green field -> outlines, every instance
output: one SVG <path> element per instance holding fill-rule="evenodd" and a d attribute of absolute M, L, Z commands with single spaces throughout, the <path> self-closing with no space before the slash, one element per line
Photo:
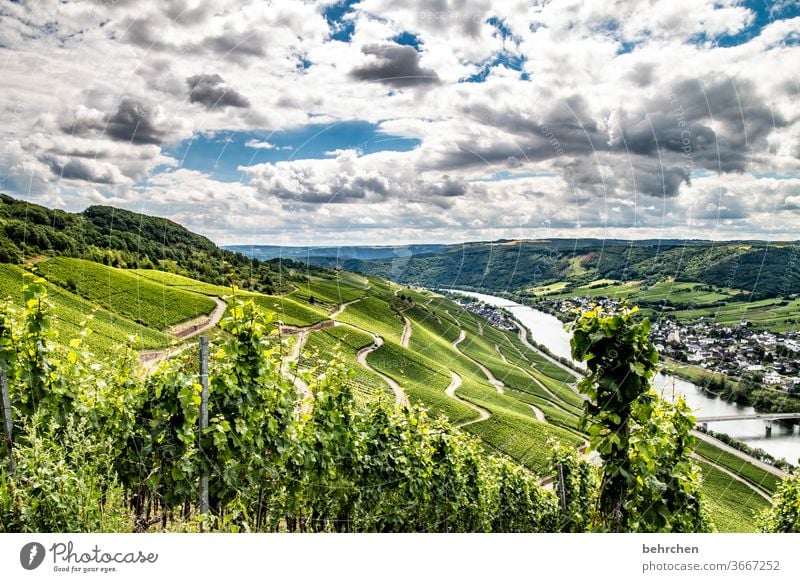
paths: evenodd
<path fill-rule="evenodd" d="M 233 291 L 232 287 L 226 287 L 203 282 L 199 281 L 180 275 L 152 269 L 137 269 L 129 271 L 148 279 L 169 287 L 173 287 L 209 296 L 224 297 L 232 295 Z M 243 295 L 247 295 L 250 293 L 239 291 Z"/>
<path fill-rule="evenodd" d="M 703 491 L 708 504 L 712 520 L 720 532 L 727 532 L 731 533 L 756 531 L 755 519 L 758 514 L 769 506 L 768 502 L 745 485 L 732 479 L 727 475 L 709 464 L 700 462 L 703 475 Z"/>
<path fill-rule="evenodd" d="M 481 438 L 495 451 L 505 454 L 543 476 L 549 469 L 548 458 L 551 451 L 547 441 L 553 438 L 576 448 L 582 444 L 582 439 L 561 428 L 540 423 L 514 414 L 502 412 L 495 412 L 491 418 L 486 421 L 468 425 L 465 429 Z"/>
<path fill-rule="evenodd" d="M 55 306 L 54 310 L 55 326 L 64 341 L 78 336 L 85 326 L 92 330 L 86 341 L 89 348 L 96 353 L 107 354 L 115 347 L 129 342 L 129 337 L 136 337 L 137 341 L 131 342 L 137 349 L 150 349 L 171 345 L 173 338 L 156 330 L 148 328 L 95 305 L 80 297 L 50 283 L 46 283 L 49 298 Z M 0 264 L 0 294 L 3 298 L 11 297 L 17 305 L 21 305 L 23 281 L 32 277 L 19 266 Z"/>
<path fill-rule="evenodd" d="M 693 321 L 701 317 L 712 318 L 715 322 L 728 326 L 736 326 L 745 319 L 755 327 L 778 332 L 798 329 L 800 322 L 800 299 L 787 300 L 775 299 L 765 299 L 751 302 L 744 301 L 732 302 L 720 307 L 711 307 L 698 309 L 680 310 L 675 312 L 676 317 L 684 321 Z"/>
<path fill-rule="evenodd" d="M 775 475 L 756 466 L 728 452 L 716 447 L 709 443 L 696 438 L 696 444 L 695 449 L 698 454 L 715 463 L 725 467 L 766 492 L 771 495 L 776 491 L 781 479 Z"/>
<path fill-rule="evenodd" d="M 341 276 L 335 278 L 309 277 L 306 282 L 296 284 L 297 290 L 291 293 L 292 297 L 299 298 L 306 302 L 312 300 L 316 303 L 323 303 L 332 306 L 351 301 L 364 296 L 366 292 L 364 282 L 355 282 L 352 277 L 345 277 Z"/>
<path fill-rule="evenodd" d="M 387 342 L 400 343 L 403 330 L 403 321 L 401 316 L 391 307 L 389 302 L 395 296 L 390 292 L 386 297 L 389 301 L 371 295 L 347 307 L 336 319 L 342 322 L 350 324 L 362 330 L 368 330 L 378 334 Z"/>
<path fill-rule="evenodd" d="M 445 391 L 450 384 L 451 378 L 448 368 L 411 350 L 405 349 L 394 343 L 387 342 L 368 356 L 368 363 L 379 371 L 395 380 L 403 389 L 412 403 L 423 405 L 434 415 L 444 414 L 452 423 L 458 423 L 474 419 L 476 415 L 471 409 L 459 402 L 446 396 Z"/>
<path fill-rule="evenodd" d="M 52 283 L 77 294 L 92 303 L 153 329 L 160 329 L 210 313 L 215 307 L 214 301 L 208 297 L 175 287 L 169 287 L 131 271 L 109 267 L 85 260 L 56 257 L 37 263 L 37 272 Z"/>
<path fill-rule="evenodd" d="M 734 326 L 745 320 L 751 322 L 753 326 L 778 332 L 797 329 L 800 322 L 800 299 L 788 299 L 774 298 L 749 301 L 741 290 L 709 286 L 694 282 L 676 282 L 668 279 L 645 287 L 641 281 L 626 281 L 600 280 L 582 286 L 570 287 L 564 282 L 529 289 L 528 293 L 549 299 L 566 299 L 570 297 L 608 297 L 614 299 L 626 299 L 629 303 L 639 305 L 645 315 L 652 316 L 660 313 L 660 303 L 667 301 L 670 306 L 670 312 L 683 322 L 691 322 L 704 317 L 726 326 Z"/>
<path fill-rule="evenodd" d="M 334 357 L 349 367 L 355 373 L 348 381 L 358 398 L 383 393 L 389 395 L 391 391 L 386 383 L 380 376 L 360 366 L 357 361 L 356 356 L 358 350 L 373 343 L 372 335 L 348 326 L 342 325 L 323 329 L 309 333 L 300 361 L 301 367 L 310 368 L 321 366 L 323 371 L 330 360 Z"/>
<path fill-rule="evenodd" d="M 258 307 L 267 312 L 274 314 L 276 320 L 288 325 L 298 326 L 302 327 L 311 325 L 327 319 L 327 314 L 321 307 L 313 306 L 303 302 L 298 301 L 290 297 L 278 297 L 255 294 L 249 294 L 243 298 L 253 301 Z"/>

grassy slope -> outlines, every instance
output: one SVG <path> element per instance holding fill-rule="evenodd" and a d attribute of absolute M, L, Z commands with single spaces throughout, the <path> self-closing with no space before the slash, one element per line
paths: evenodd
<path fill-rule="evenodd" d="M 400 343 L 403 330 L 403 321 L 401 316 L 391 308 L 390 303 L 394 297 L 391 292 L 388 296 L 384 295 L 385 299 L 372 294 L 346 308 L 336 319 L 342 322 L 350 324 L 362 330 L 368 330 L 378 334 L 387 342 Z"/>
<path fill-rule="evenodd" d="M 166 286 L 173 287 L 210 296 L 224 297 L 232 294 L 232 288 L 203 282 L 180 275 L 152 269 L 133 269 L 131 272 Z"/>
<path fill-rule="evenodd" d="M 215 306 L 214 301 L 203 295 L 164 285 L 130 271 L 105 266 L 85 260 L 57 257 L 37 263 L 38 272 L 52 283 L 73 291 L 90 302 L 154 329 L 161 329 L 211 312 Z"/>
<path fill-rule="evenodd" d="M 291 295 L 307 301 L 310 297 L 314 298 L 315 303 L 321 302 L 328 305 L 333 306 L 360 298 L 365 294 L 365 283 L 340 273 L 338 277 L 325 278 L 321 277 L 309 277 L 306 282 L 297 284 L 297 289 Z"/>
<path fill-rule="evenodd" d="M 383 336 L 388 343 L 368 357 L 371 365 L 397 380 L 413 400 L 457 422 L 473 419 L 476 413 L 443 394 L 451 379 L 450 370 L 457 372 L 464 381 L 457 394 L 491 411 L 490 420 L 469 425 L 466 430 L 482 438 L 490 449 L 506 454 L 538 472 L 546 470 L 548 452 L 547 441 L 552 437 L 576 446 L 583 440 L 576 434 L 580 398 L 566 385 L 571 376 L 526 348 L 514 333 L 498 330 L 452 303 L 428 293 L 401 289 L 403 294 L 415 300 L 416 306 L 406 311 L 413 330 L 409 349 L 399 346 L 403 325 L 397 309 L 396 285 L 371 278 L 369 291 L 358 275 L 342 274 L 339 281 L 313 280 L 289 296 L 274 297 L 242 292 L 286 324 L 309 325 L 327 318 L 326 305 L 369 295 L 346 309 L 339 319 Z M 381 378 L 356 364 L 356 351 L 372 343 L 372 335 L 345 325 L 319 330 L 309 335 L 301 362 L 307 366 L 325 361 L 333 352 L 356 371 L 351 382 L 358 396 L 390 391 Z M 715 521 L 720 531 L 750 531 L 754 528 L 752 515 L 767 505 L 764 500 L 713 467 L 704 464 L 705 487 Z M 106 347 L 123 340 L 127 335 L 138 334 L 143 340 L 140 347 L 154 347 L 168 344 L 172 338 L 101 309 L 95 311 L 93 341 Z M 77 333 L 82 319 L 95 308 L 91 303 L 49 283 L 61 330 L 68 335 Z M 229 294 L 228 289 L 157 271 L 138 271 L 130 273 L 140 279 L 169 289 L 161 293 L 187 292 L 215 296 Z M 698 452 L 770 491 L 776 486 L 775 478 L 714 448 L 700 445 Z M 488 367 L 496 377 L 506 383 L 506 394 L 498 394 L 478 367 L 450 345 L 463 328 L 469 334 L 459 348 Z M 19 296 L 23 272 L 20 268 L 2 265 L 0 292 Z M 543 411 L 550 425 L 535 421 L 529 403 Z M 546 393 L 531 379 L 531 375 L 546 385 L 556 398 Z M 308 294 L 315 296 L 315 304 L 308 304 Z M 500 346 L 505 362 L 495 346 Z"/>
<path fill-rule="evenodd" d="M 358 350 L 373 343 L 373 339 L 371 335 L 348 326 L 339 326 L 315 331 L 309 334 L 300 361 L 301 367 L 308 368 L 320 366 L 324 367 L 333 355 L 356 373 L 348 382 L 358 398 L 381 393 L 389 394 L 390 390 L 385 381 L 378 375 L 359 366 L 356 359 Z"/>
<path fill-rule="evenodd" d="M 327 313 L 319 306 L 313 306 L 290 297 L 279 297 L 254 294 L 248 294 L 244 299 L 252 299 L 254 303 L 262 309 L 275 315 L 276 320 L 288 325 L 299 326 L 308 326 L 327 319 Z"/>
<path fill-rule="evenodd" d="M 751 532 L 756 531 L 755 519 L 756 515 L 768 507 L 767 501 L 740 482 L 733 480 L 727 475 L 709 464 L 700 462 L 704 480 L 703 489 L 710 511 L 712 520 L 720 532 Z"/>
<path fill-rule="evenodd" d="M 135 336 L 139 339 L 133 344 L 139 349 L 149 349 L 169 345 L 172 341 L 171 337 L 158 331 L 143 326 L 95 305 L 80 297 L 50 283 L 47 284 L 49 298 L 55 305 L 54 314 L 56 322 L 55 326 L 64 341 L 78 336 L 84 326 L 83 323 L 91 316 L 88 326 L 93 332 L 87 339 L 88 347 L 97 353 L 106 353 L 112 348 L 128 341 L 128 337 Z M 22 297 L 23 276 L 30 276 L 19 266 L 0 264 L 0 294 L 3 298 L 11 297 L 17 305 L 21 305 Z"/>
<path fill-rule="evenodd" d="M 771 494 L 775 493 L 780 482 L 780 478 L 744 460 L 737 456 L 718 448 L 707 442 L 697 439 L 695 449 L 697 453 L 711 461 L 728 469 L 750 482 Z"/>

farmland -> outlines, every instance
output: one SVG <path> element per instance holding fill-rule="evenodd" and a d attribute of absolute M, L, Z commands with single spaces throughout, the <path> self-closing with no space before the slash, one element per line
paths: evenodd
<path fill-rule="evenodd" d="M 208 297 L 187 291 L 177 287 L 169 287 L 129 271 L 105 266 L 85 260 L 57 257 L 37 263 L 37 271 L 49 281 L 82 297 L 88 301 L 148 327 L 162 330 L 170 326 L 211 312 L 216 304 Z"/>
<path fill-rule="evenodd" d="M 700 462 L 703 475 L 703 488 L 713 520 L 720 532 L 750 532 L 755 531 L 755 517 L 768 506 L 767 501 L 747 486 L 737 481 L 733 480 L 723 472 L 707 463 Z"/>
<path fill-rule="evenodd" d="M 586 442 L 578 423 L 583 401 L 570 385 L 576 381 L 573 375 L 527 347 L 513 330 L 501 330 L 450 301 L 428 291 L 402 288 L 374 277 L 367 282 L 360 276 L 340 272 L 335 278 L 306 277 L 285 295 L 273 296 L 242 290 L 235 292 L 240 299 L 253 300 L 257 307 L 282 324 L 302 328 L 327 321 L 335 310 L 336 325 L 306 331 L 297 367 L 298 372 L 324 373 L 328 362 L 333 356 L 353 371 L 348 381 L 358 401 L 379 394 L 395 397 L 385 378 L 393 379 L 412 403 L 424 406 L 433 416 L 440 415 L 482 440 L 487 451 L 507 457 L 542 475 L 548 471 L 549 442 L 554 439 L 575 448 Z M 149 269 L 125 270 L 61 258 L 42 261 L 39 267 L 56 307 L 58 325 L 67 337 L 77 335 L 86 315 L 93 312 L 91 346 L 104 353 L 131 335 L 138 335 L 140 349 L 168 346 L 174 340 L 155 326 L 192 318 L 217 297 L 231 297 L 232 290 L 179 275 Z M 712 465 L 703 465 L 712 516 L 722 531 L 753 531 L 752 514 L 764 506 L 762 498 Z M 741 476 L 744 480 L 768 492 L 775 489 L 777 477 L 701 441 L 697 450 L 703 457 Z M 145 296 L 160 298 L 160 305 L 169 304 L 168 314 L 141 312 L 126 304 L 135 296 L 135 289 L 144 289 Z M 24 271 L 19 267 L 4 265 L 2 293 L 19 296 Z M 359 364 L 356 353 L 373 344 L 376 333 L 384 343 L 365 357 L 373 371 Z M 401 345 L 405 317 L 409 319 L 411 332 L 407 348 Z M 455 374 L 460 380 L 453 398 L 445 394 Z M 489 413 L 484 421 L 465 401 Z M 125 313 L 143 318 L 149 326 L 132 321 Z M 291 352 L 300 335 L 285 340 Z M 91 301 L 69 290 L 72 286 L 91 297 Z M 749 496 L 741 506 L 742 494 Z"/>
<path fill-rule="evenodd" d="M 51 283 L 47 283 L 48 295 L 54 306 L 55 327 L 65 339 L 78 337 L 86 326 L 94 332 L 87 336 L 86 341 L 89 348 L 96 353 L 108 353 L 115 347 L 130 341 L 130 337 L 137 339 L 131 343 L 138 349 L 150 349 L 169 345 L 173 339 L 162 332 L 146 327 L 94 304 Z M 18 306 L 22 301 L 22 287 L 25 278 L 31 276 L 18 266 L 0 264 L 0 294 L 3 298 L 11 297 Z"/>

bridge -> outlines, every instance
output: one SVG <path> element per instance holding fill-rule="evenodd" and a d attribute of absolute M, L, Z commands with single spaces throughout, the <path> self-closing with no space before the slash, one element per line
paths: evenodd
<path fill-rule="evenodd" d="M 718 422 L 744 420 L 761 420 L 765 421 L 766 436 L 771 436 L 772 430 L 772 423 L 777 420 L 800 420 L 800 413 L 753 413 L 751 414 L 733 415 L 697 417 L 696 422 L 704 428 L 707 428 L 708 423 L 713 422 Z"/>

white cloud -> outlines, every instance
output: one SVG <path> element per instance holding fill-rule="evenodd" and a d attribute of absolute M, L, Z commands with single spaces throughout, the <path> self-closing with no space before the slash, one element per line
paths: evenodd
<path fill-rule="evenodd" d="M 277 151 L 287 150 L 291 150 L 294 148 L 290 145 L 286 146 L 278 146 L 268 141 L 264 141 L 253 139 L 249 139 L 245 144 L 246 147 L 253 149 L 278 150 Z"/>
<path fill-rule="evenodd" d="M 526 236 L 525 229 L 594 234 L 618 230 L 623 235 L 704 231 L 711 235 L 790 236 L 797 217 L 797 184 L 782 176 L 800 170 L 800 62 L 795 37 L 800 19 L 774 21 L 750 41 L 731 47 L 714 46 L 713 38 L 742 32 L 755 15 L 739 1 L 614 2 L 452 0 L 448 2 L 364 0 L 353 7 L 354 34 L 350 42 L 333 41 L 321 10 L 328 2 L 206 0 L 90 2 L 42 0 L 35 5 L 6 3 L 0 29 L 4 98 L 0 106 L 0 169 L 7 175 L 4 188 L 27 197 L 74 208 L 99 200 L 134 206 L 139 199 L 203 232 L 235 237 L 277 230 L 287 237 L 372 237 L 374 241 Z M 382 134 L 420 139 L 413 151 L 365 154 L 331 144 L 327 159 L 300 159 L 240 168 L 249 183 L 233 184 L 182 168 L 162 150 L 198 133 L 257 131 L 259 136 L 308 124 L 350 120 L 377 123 Z M 373 73 L 376 67 L 421 71 L 438 82 L 420 84 L 386 83 Z M 494 65 L 484 83 L 458 83 L 502 57 L 503 51 L 520 58 L 522 71 Z M 210 100 L 193 102 L 186 79 L 217 78 Z M 418 51 L 403 47 L 385 58 L 366 47 L 394 47 L 396 35 L 406 32 L 418 38 Z M 266 138 L 246 141 L 248 149 L 289 151 Z M 689 161 L 680 148 L 683 129 L 693 132 Z M 223 77 L 227 107 L 216 105 Z M 512 36 L 507 39 L 488 19 L 500 21 Z M 512 180 L 485 180 L 506 172 L 521 176 Z M 204 204 L 210 211 L 192 214 L 187 208 Z"/>

